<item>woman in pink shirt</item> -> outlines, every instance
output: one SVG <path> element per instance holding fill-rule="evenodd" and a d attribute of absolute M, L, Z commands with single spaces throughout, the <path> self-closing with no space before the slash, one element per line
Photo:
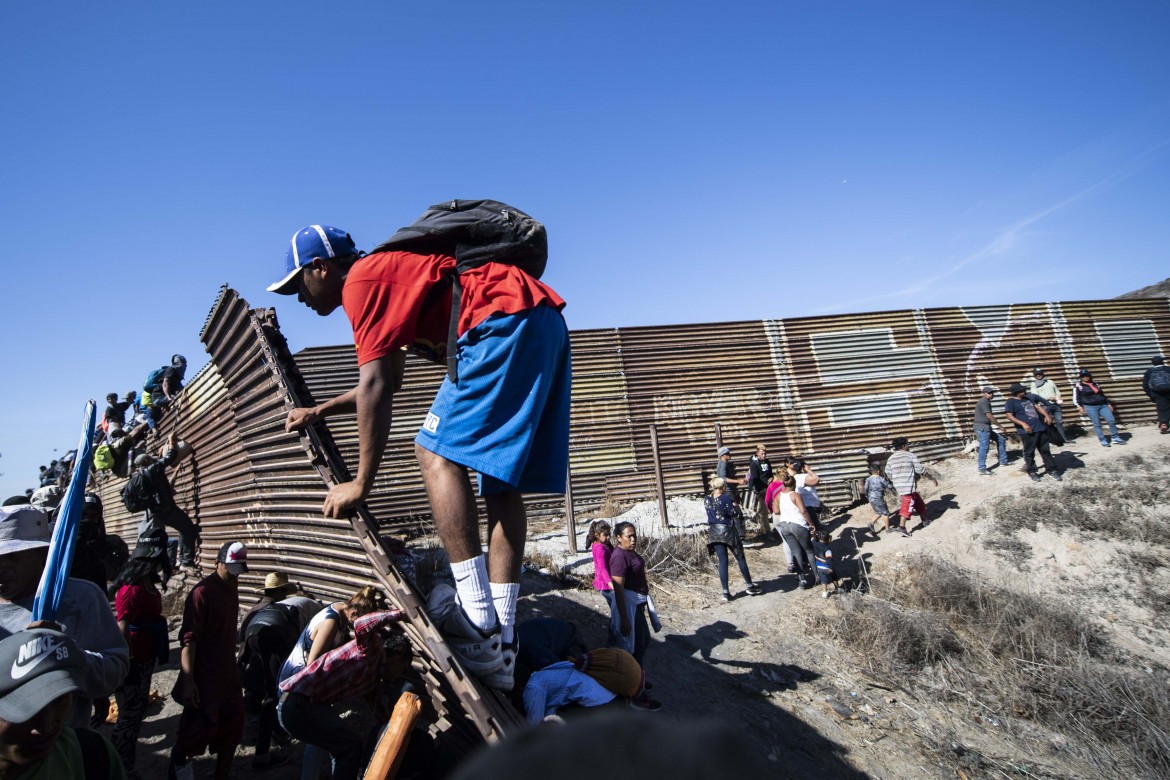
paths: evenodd
<path fill-rule="evenodd" d="M 593 587 L 599 591 L 608 604 L 610 612 L 610 620 L 607 630 L 607 647 L 619 646 L 619 618 L 614 595 L 612 579 L 609 570 L 610 557 L 613 551 L 613 546 L 610 540 L 611 528 L 605 520 L 595 520 L 589 528 L 585 543 L 590 546 L 594 565 Z"/>

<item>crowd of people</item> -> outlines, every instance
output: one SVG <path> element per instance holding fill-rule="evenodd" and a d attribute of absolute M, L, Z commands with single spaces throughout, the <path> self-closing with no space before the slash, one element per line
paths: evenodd
<path fill-rule="evenodd" d="M 590 530 L 596 585 L 609 606 L 608 646 L 585 653 L 563 626 L 517 624 L 516 607 L 527 528 L 524 493 L 564 493 L 567 470 L 571 373 L 564 300 L 540 278 L 548 255 L 544 227 L 518 209 L 493 201 L 451 201 L 431 207 L 419 220 L 367 255 L 344 229 L 314 224 L 297 231 L 288 243 L 280 276 L 267 290 L 294 297 L 323 317 L 341 308 L 352 325 L 360 380 L 354 388 L 318 405 L 289 411 L 286 431 L 301 431 L 334 414 L 357 413 L 359 453 L 353 479 L 331 487 L 321 509 L 326 518 L 342 518 L 370 496 L 382 460 L 408 352 L 446 367 L 447 374 L 413 443 L 437 531 L 451 564 L 454 585 L 437 584 L 427 598 L 430 617 L 467 670 L 512 698 L 535 722 L 574 705 L 658 709 L 645 673 L 651 630 L 661 628 L 633 524 L 595 524 Z M 49 658 L 38 673 L 0 678 L 0 780 L 52 769 L 51 777 L 83 777 L 77 769 L 103 762 L 114 776 L 134 771 L 136 738 L 153 669 L 170 655 L 160 620 L 161 593 L 176 566 L 194 567 L 200 527 L 177 506 L 167 471 L 183 458 L 183 445 L 174 433 L 158 458 L 144 446 L 182 387 L 187 360 L 179 355 L 147 376 L 142 393 L 110 394 L 95 443 L 94 467 L 128 478 L 121 500 L 143 518 L 132 554 L 103 547 L 100 572 L 117 587 L 70 578 L 55 621 L 33 622 L 30 609 L 47 554 L 52 517 L 24 496 L 5 506 L 0 524 L 0 657 Z M 393 687 L 411 655 L 397 625 L 402 616 L 368 588 L 343 603 L 309 604 L 306 596 L 290 595 L 279 571 L 265 582 L 265 599 L 239 624 L 239 575 L 247 570 L 247 548 L 239 541 L 223 544 L 212 570 L 187 594 L 179 637 L 180 676 L 171 695 L 185 707 L 171 749 L 170 775 L 188 777 L 195 755 L 216 754 L 216 777 L 226 777 L 249 709 L 256 715 L 265 748 L 257 744 L 256 770 L 283 761 L 271 744 L 285 733 L 312 746 L 305 763 L 329 761 L 332 778 L 355 777 L 370 742 L 335 714 L 338 701 Z M 789 569 L 803 589 L 819 583 L 827 597 L 834 586 L 832 551 L 814 471 L 799 457 L 774 470 L 759 445 L 744 478 L 738 477 L 729 448 L 721 446 L 708 488 L 709 554 L 716 560 L 724 598 L 730 600 L 727 565 L 734 556 L 749 595 L 760 594 L 745 561 L 743 547 L 782 541 Z M 889 458 L 866 484 L 875 518 L 906 537 L 912 512 L 929 522 L 916 482 L 928 473 L 903 439 L 894 440 Z M 1003 411 L 1018 429 L 1032 477 L 1036 450 L 1055 477 L 1046 431 L 1060 427 L 1060 393 L 1053 398 L 1041 372 L 1031 390 L 1013 387 Z M 1072 395 L 1106 447 L 1118 442 L 1112 403 L 1085 370 Z M 86 734 L 112 692 L 120 703 L 113 747 Z M 68 477 L 68 461 L 42 468 L 39 490 L 60 491 Z M 486 508 L 488 549 L 483 553 L 472 469 Z M 1152 368 L 1144 384 L 1151 398 L 1170 391 Z M 886 487 L 901 498 L 896 518 L 885 506 Z M 749 540 L 746 518 L 752 512 L 760 535 Z M 982 419 L 992 433 L 998 424 L 987 406 Z M 1166 431 L 1166 405 L 1159 402 L 1159 422 Z"/>

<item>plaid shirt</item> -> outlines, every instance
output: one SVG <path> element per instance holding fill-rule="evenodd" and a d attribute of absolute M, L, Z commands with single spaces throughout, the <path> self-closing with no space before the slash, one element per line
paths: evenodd
<path fill-rule="evenodd" d="M 383 659 L 383 643 L 376 630 L 389 622 L 400 619 L 402 613 L 396 609 L 368 614 L 354 621 L 354 639 L 323 655 L 291 677 L 280 683 L 281 692 L 305 694 L 313 704 L 323 703 L 328 704 L 361 694 L 371 688 L 378 680 Z"/>
<path fill-rule="evenodd" d="M 886 463 L 885 470 L 887 476 L 899 495 L 907 495 L 915 492 L 917 485 L 917 477 L 925 473 L 925 468 L 918 457 L 914 454 L 905 450 L 899 450 L 891 454 Z"/>

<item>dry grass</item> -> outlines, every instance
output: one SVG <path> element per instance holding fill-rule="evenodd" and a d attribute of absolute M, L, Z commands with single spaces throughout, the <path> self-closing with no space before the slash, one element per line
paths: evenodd
<path fill-rule="evenodd" d="M 647 569 L 653 576 L 655 580 L 692 582 L 711 573 L 712 567 L 707 551 L 705 536 L 694 534 L 674 534 L 660 538 L 656 537 L 646 538 L 641 545 L 641 553 L 646 562 Z"/>
<path fill-rule="evenodd" d="M 810 617 L 812 630 L 837 640 L 862 656 L 870 672 L 907 685 L 925 686 L 945 699 L 966 701 L 984 714 L 1030 721 L 1063 734 L 1070 745 L 1078 746 L 1084 760 L 1112 774 L 1122 767 L 1140 776 L 1170 776 L 1170 705 L 1165 694 L 1170 677 L 1165 669 L 1134 669 L 1080 615 L 1032 596 L 992 587 L 959 566 L 924 556 L 910 557 L 890 580 L 872 580 L 871 596 L 844 600 L 840 610 L 820 611 Z"/>

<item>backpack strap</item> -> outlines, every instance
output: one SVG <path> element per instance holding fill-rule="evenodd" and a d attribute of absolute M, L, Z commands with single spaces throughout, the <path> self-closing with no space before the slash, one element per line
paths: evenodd
<path fill-rule="evenodd" d="M 447 375 L 452 383 L 456 384 L 458 379 L 457 364 L 457 353 L 458 325 L 460 321 L 462 286 L 458 269 L 452 278 L 452 289 L 451 312 L 446 350 Z"/>
<path fill-rule="evenodd" d="M 76 729 L 75 733 L 77 737 L 81 754 L 84 776 L 88 780 L 109 780 L 111 776 L 110 767 L 110 751 L 105 739 L 99 734 L 88 729 Z"/>

